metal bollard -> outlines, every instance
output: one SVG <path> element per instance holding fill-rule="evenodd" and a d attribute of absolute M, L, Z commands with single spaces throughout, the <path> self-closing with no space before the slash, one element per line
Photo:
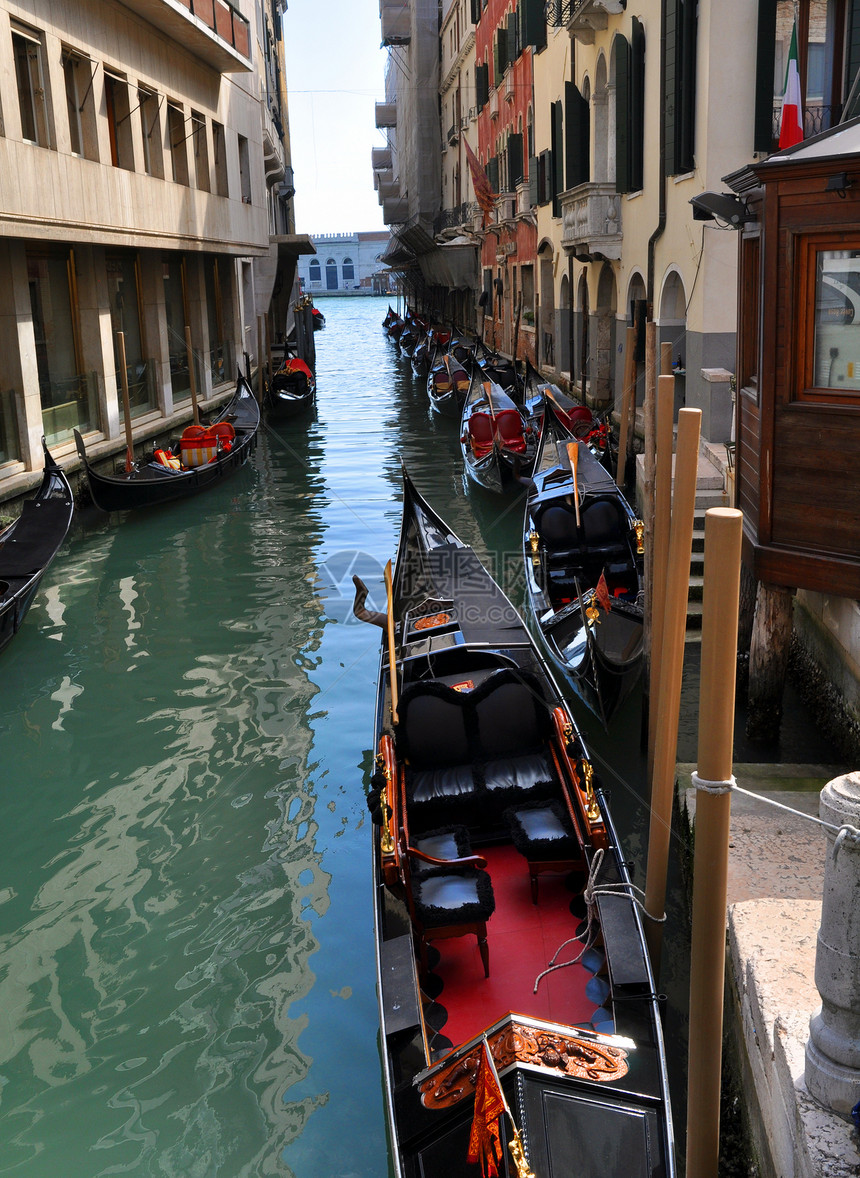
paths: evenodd
<path fill-rule="evenodd" d="M 860 1098 L 860 828 L 860 773 L 856 771 L 830 781 L 821 792 L 820 815 L 822 820 L 840 829 L 840 834 L 827 830 L 828 854 L 825 866 L 822 914 L 816 950 L 815 982 L 822 999 L 821 1009 L 810 1019 L 810 1036 L 806 1049 L 805 1080 L 808 1091 L 820 1104 L 850 1121 L 852 1108 Z"/>

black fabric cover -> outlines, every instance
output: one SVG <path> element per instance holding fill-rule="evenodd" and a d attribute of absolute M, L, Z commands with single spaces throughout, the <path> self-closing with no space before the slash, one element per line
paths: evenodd
<path fill-rule="evenodd" d="M 57 549 L 59 520 L 68 519 L 69 505 L 63 500 L 56 499 L 32 500 L 24 501 L 20 517 L 11 536 L 0 547 L 0 577 L 8 579 L 28 577 L 42 569 L 53 557 Z"/>
<path fill-rule="evenodd" d="M 481 869 L 470 869 L 459 872 L 452 872 L 440 867 L 413 881 L 413 897 L 416 915 L 420 923 L 426 928 L 488 920 L 496 908 L 490 875 Z"/>
<path fill-rule="evenodd" d="M 553 789 L 553 771 L 548 758 L 542 753 L 534 753 L 518 757 L 490 761 L 476 768 L 476 773 L 482 780 L 483 788 L 494 794 L 506 792 L 523 797 L 536 791 L 544 795 Z"/>
<path fill-rule="evenodd" d="M 514 846 L 527 860 L 534 861 L 573 858 L 578 856 L 579 850 L 567 816 L 559 803 L 554 801 L 527 803 L 507 809 L 504 815 L 509 827 Z"/>
<path fill-rule="evenodd" d="M 453 825 L 426 832 L 418 839 L 412 841 L 412 847 L 436 859 L 453 860 L 465 858 L 473 854 L 468 831 L 464 825 Z M 410 861 L 410 870 L 413 878 L 424 876 L 437 869 L 437 865 L 429 864 L 413 856 Z M 445 869 L 448 870 L 468 870 L 464 868 Z"/>

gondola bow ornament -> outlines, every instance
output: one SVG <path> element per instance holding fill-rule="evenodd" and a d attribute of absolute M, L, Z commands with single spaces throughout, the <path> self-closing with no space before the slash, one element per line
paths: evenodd
<path fill-rule="evenodd" d="M 481 1055 L 475 1089 L 475 1109 L 468 1149 L 467 1160 L 473 1164 L 480 1163 L 483 1178 L 498 1178 L 499 1172 L 498 1165 L 502 1159 L 499 1122 L 502 1115 L 507 1114 L 511 1122 L 513 1137 L 509 1146 L 516 1168 L 518 1178 L 535 1178 L 534 1174 L 529 1170 L 519 1133 L 504 1096 L 491 1052 L 485 1035 L 482 1041 Z"/>

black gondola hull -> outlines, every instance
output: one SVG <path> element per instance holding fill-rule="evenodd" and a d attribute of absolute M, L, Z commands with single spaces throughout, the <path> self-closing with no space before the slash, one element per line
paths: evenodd
<path fill-rule="evenodd" d="M 203 466 L 176 471 L 150 463 L 139 465 L 130 471 L 107 475 L 96 471 L 88 461 L 84 441 L 76 430 L 75 438 L 79 454 L 85 467 L 91 496 L 96 506 L 106 512 L 119 512 L 156 507 L 201 493 L 219 484 L 245 463 L 255 448 L 260 421 L 260 407 L 244 378 L 239 378 L 235 397 L 221 410 L 220 420 L 230 420 L 236 430 L 231 449 L 219 453 L 215 459 Z"/>

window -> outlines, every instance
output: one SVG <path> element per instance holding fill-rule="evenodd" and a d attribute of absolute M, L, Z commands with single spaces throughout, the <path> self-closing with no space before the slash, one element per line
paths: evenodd
<path fill-rule="evenodd" d="M 118 391 L 122 390 L 121 354 L 119 348 L 118 333 L 122 331 L 130 406 L 132 418 L 155 408 L 154 386 L 146 354 L 144 327 L 141 311 L 140 282 L 137 259 L 134 253 L 117 252 L 107 254 L 105 259 L 116 370 L 116 382 Z"/>
<path fill-rule="evenodd" d="M 846 234 L 815 240 L 805 239 L 799 243 L 799 296 L 797 304 L 798 338 L 807 340 L 806 354 L 801 363 L 801 386 L 798 391 L 798 399 L 834 402 L 857 401 L 860 396 L 860 242 L 855 234 L 853 243 L 844 241 Z"/>
<path fill-rule="evenodd" d="M 229 196 L 225 133 L 223 125 L 212 120 L 212 133 L 214 168 L 214 191 L 217 196 Z"/>
<path fill-rule="evenodd" d="M 329 258 L 326 262 L 326 290 L 338 290 L 338 285 L 337 264 L 334 258 Z"/>
<path fill-rule="evenodd" d="M 183 257 L 175 255 L 166 259 L 163 264 L 163 276 L 170 373 L 174 404 L 190 398 L 190 380 L 185 330 L 188 321 L 185 262 Z"/>
<path fill-rule="evenodd" d="M 51 141 L 46 74 L 44 63 L 44 48 L 41 35 L 36 31 L 12 21 L 11 26 L 13 51 L 23 140 L 44 147 L 51 147 Z"/>
<path fill-rule="evenodd" d="M 186 145 L 185 119 L 182 108 L 168 101 L 167 108 L 167 127 L 172 169 L 172 178 L 174 182 L 185 185 L 189 185 L 188 159 Z"/>
<path fill-rule="evenodd" d="M 92 85 L 95 65 L 89 58 L 64 46 L 61 61 L 63 70 L 71 153 L 93 160 L 98 159 L 95 107 Z"/>
<path fill-rule="evenodd" d="M 158 96 L 152 91 L 144 87 L 138 87 L 138 98 L 143 148 L 144 167 L 147 174 L 162 179 L 164 178 L 164 168 L 160 122 L 160 102 Z"/>
<path fill-rule="evenodd" d="M 192 142 L 195 164 L 195 173 L 196 187 L 203 191 L 210 192 L 209 160 L 205 116 L 197 111 L 191 110 Z"/>
<path fill-rule="evenodd" d="M 93 385 L 84 374 L 77 302 L 74 252 L 69 250 L 27 252 L 28 280 L 44 433 L 49 444 L 69 440 L 75 427 L 83 433 L 98 428 L 97 400 L 93 393 Z"/>
<path fill-rule="evenodd" d="M 309 282 L 312 284 L 321 284 L 321 269 L 319 260 L 316 258 L 311 258 L 309 265 Z"/>
<path fill-rule="evenodd" d="M 616 109 L 616 191 L 620 193 L 641 191 L 644 181 L 644 144 L 645 132 L 644 109 L 644 82 L 645 48 L 643 25 L 634 17 L 632 23 L 632 44 L 620 35 L 614 39 L 612 48 Z"/>
<path fill-rule="evenodd" d="M 353 260 L 348 257 L 343 260 L 342 267 L 342 277 L 344 282 L 350 282 L 354 281 L 354 267 Z"/>
<path fill-rule="evenodd" d="M 243 203 L 250 204 L 252 200 L 252 196 L 250 172 L 249 147 L 247 138 L 239 134 L 238 139 L 239 171 L 240 175 L 241 198 Z"/>
<path fill-rule="evenodd" d="M 226 320 L 225 305 L 229 306 L 229 296 L 227 289 L 230 271 L 230 264 L 220 267 L 218 257 L 205 257 L 204 262 L 204 278 L 205 282 L 209 339 L 209 367 L 213 384 L 217 385 L 228 379 L 233 367 L 224 325 Z"/>
<path fill-rule="evenodd" d="M 105 88 L 105 99 L 109 133 L 112 166 L 134 171 L 134 159 L 131 132 L 129 95 L 127 79 L 105 68 L 104 72 Z"/>

